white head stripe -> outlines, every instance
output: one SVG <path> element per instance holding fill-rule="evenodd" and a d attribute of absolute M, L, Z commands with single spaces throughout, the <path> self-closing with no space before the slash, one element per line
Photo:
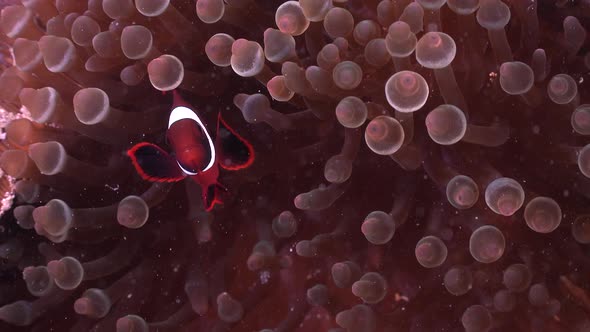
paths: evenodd
<path fill-rule="evenodd" d="M 211 153 L 211 159 L 206 167 L 201 171 L 206 171 L 212 167 L 214 163 L 216 158 L 216 154 L 215 147 L 211 138 L 206 128 L 201 120 L 195 112 L 188 108 L 183 106 L 180 106 L 173 109 L 171 113 L 169 118 L 168 129 L 176 122 L 185 119 L 191 119 L 195 121 L 200 126 L 202 130 L 205 134 L 208 141 Z M 189 175 L 195 175 L 198 173 L 193 173 L 186 170 L 179 164 L 179 165 L 183 172 Z"/>
<path fill-rule="evenodd" d="M 195 112 L 188 108 L 183 106 L 181 106 L 173 109 L 169 117 L 168 130 L 172 125 L 172 124 L 178 121 L 185 119 L 191 119 L 195 121 L 201 125 L 202 127 L 202 122 L 199 118 Z"/>

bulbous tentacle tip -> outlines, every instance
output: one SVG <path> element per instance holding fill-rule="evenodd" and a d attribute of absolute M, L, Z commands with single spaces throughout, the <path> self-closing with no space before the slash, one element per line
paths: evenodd
<path fill-rule="evenodd" d="M 0 115 L 0 193 L 14 193 L 14 199 L 1 198 L 6 210 L 0 223 L 0 284 L 0 324 L 7 330 L 72 330 L 161 331 L 239 329 L 268 332 L 281 330 L 380 331 L 394 325 L 400 330 L 433 329 L 443 326 L 463 327 L 466 331 L 513 330 L 518 326 L 577 331 L 587 331 L 588 286 L 582 274 L 589 269 L 584 247 L 590 242 L 590 218 L 586 208 L 590 193 L 590 115 L 587 92 L 587 10 L 583 1 L 571 2 L 479 0 L 355 1 L 335 0 L 266 1 L 242 0 L 55 0 L 0 1 Z M 202 124 L 175 138 L 184 148 L 171 148 L 165 137 L 170 114 L 178 105 L 197 110 Z M 215 148 L 215 157 L 208 158 L 215 172 L 205 175 L 177 160 L 182 153 L 201 149 L 207 144 Z M 452 310 L 442 311 L 426 302 L 443 298 Z M 56 312 L 76 313 L 77 319 L 49 317 Z M 182 168 L 196 174 L 188 182 Z"/>

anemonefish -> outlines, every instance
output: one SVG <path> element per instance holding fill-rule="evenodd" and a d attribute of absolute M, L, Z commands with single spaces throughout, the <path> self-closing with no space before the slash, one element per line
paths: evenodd
<path fill-rule="evenodd" d="M 219 172 L 219 167 L 232 171 L 243 169 L 251 165 L 254 160 L 254 151 L 252 145 L 233 130 L 218 113 L 216 130 L 214 138 L 209 132 L 206 124 L 184 99 L 177 92 L 173 90 L 173 105 L 168 121 L 167 139 L 172 152 L 168 152 L 156 145 L 146 142 L 139 143 L 130 148 L 127 153 L 139 175 L 145 180 L 155 182 L 176 182 L 188 177 L 200 185 L 204 208 L 209 211 L 217 204 L 221 204 L 220 190 L 228 190 L 218 182 Z"/>

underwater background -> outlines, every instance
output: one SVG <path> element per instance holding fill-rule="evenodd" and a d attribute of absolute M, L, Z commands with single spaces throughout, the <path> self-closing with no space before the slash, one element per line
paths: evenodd
<path fill-rule="evenodd" d="M 590 42 L 590 0 L 263 0 L 0 0 L 0 91 L 2 215 L 0 219 L 0 331 L 7 331 L 167 331 L 324 332 L 433 331 L 590 332 Z M 221 202 L 208 211 L 199 182 L 182 178 L 149 182 L 134 166 L 129 149 L 144 141 L 172 153 L 166 131 L 175 93 L 192 107 L 216 142 L 215 165 L 219 165 L 217 196 Z M 234 133 L 251 147 L 246 168 L 230 169 L 235 145 L 218 143 Z M 220 115 L 232 132 L 218 130 Z"/>

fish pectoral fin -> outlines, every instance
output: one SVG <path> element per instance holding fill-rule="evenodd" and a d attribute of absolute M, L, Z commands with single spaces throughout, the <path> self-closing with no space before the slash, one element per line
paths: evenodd
<path fill-rule="evenodd" d="M 225 122 L 220 113 L 218 116 L 218 123 L 216 136 L 217 150 L 219 155 L 217 158 L 221 167 L 226 170 L 239 170 L 249 167 L 254 162 L 255 156 L 254 150 L 251 144 L 241 136 Z"/>
<path fill-rule="evenodd" d="M 185 178 L 185 175 L 177 164 L 176 159 L 164 150 L 156 145 L 146 142 L 142 142 L 137 144 L 128 150 L 127 153 L 131 160 L 133 165 L 140 176 L 145 180 L 153 182 L 176 182 Z"/>

